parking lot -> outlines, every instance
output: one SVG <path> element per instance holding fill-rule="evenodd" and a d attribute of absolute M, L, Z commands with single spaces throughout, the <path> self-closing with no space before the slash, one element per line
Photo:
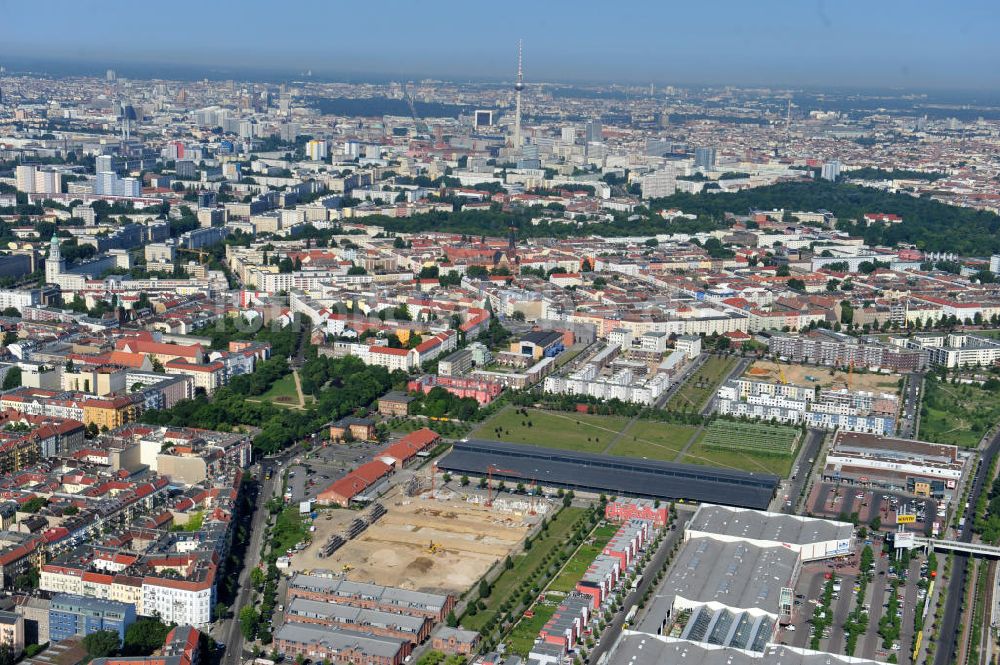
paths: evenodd
<path fill-rule="evenodd" d="M 880 539 L 870 542 L 876 554 L 872 580 L 867 586 L 864 602 L 869 612 L 868 630 L 858 640 L 854 656 L 884 661 L 893 653 L 900 664 L 910 662 L 913 634 L 914 614 L 924 592 L 920 588 L 922 558 L 917 558 L 915 550 L 904 578 L 898 577 L 891 568 L 893 555 L 882 555 Z M 812 636 L 812 616 L 821 599 L 828 576 L 833 575 L 837 584 L 831 607 L 833 616 L 832 623 L 820 641 L 820 650 L 835 653 L 844 653 L 846 636 L 843 625 L 857 602 L 859 554 L 865 543 L 860 541 L 856 556 L 830 561 L 808 563 L 803 566 L 795 592 L 794 607 L 790 627 L 780 628 L 777 641 L 796 647 L 809 648 Z M 898 591 L 900 602 L 900 638 L 887 649 L 883 648 L 883 639 L 878 633 L 879 622 L 885 613 L 894 581 L 899 582 Z"/>
<path fill-rule="evenodd" d="M 385 448 L 386 444 L 358 442 L 350 443 L 330 443 L 312 450 L 308 453 L 293 460 L 288 468 L 287 490 L 285 496 L 290 503 L 313 499 L 333 482 L 359 466 L 373 459 L 377 453 Z"/>
<path fill-rule="evenodd" d="M 939 516 L 938 500 L 915 498 L 903 494 L 864 489 L 829 483 L 820 483 L 813 488 L 807 504 L 807 509 L 812 515 L 841 519 L 857 513 L 857 520 L 859 525 L 870 525 L 875 517 L 879 518 L 883 532 L 896 529 L 896 518 L 898 513 L 914 514 L 916 521 L 909 528 L 924 535 L 932 535 L 934 521 L 945 524 L 945 516 Z"/>

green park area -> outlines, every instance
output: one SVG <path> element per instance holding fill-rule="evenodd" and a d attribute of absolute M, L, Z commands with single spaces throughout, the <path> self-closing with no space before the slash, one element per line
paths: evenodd
<path fill-rule="evenodd" d="M 697 430 L 696 426 L 663 422 L 652 420 L 636 420 L 629 426 L 630 420 L 624 417 L 513 407 L 508 407 L 481 424 L 469 437 L 481 439 L 506 441 L 546 447 L 666 461 L 673 461 Z"/>
<path fill-rule="evenodd" d="M 574 589 L 577 583 L 618 530 L 619 526 L 611 524 L 603 524 L 595 528 L 589 540 L 584 542 L 564 566 L 557 577 L 549 584 L 548 591 L 568 593 Z"/>
<path fill-rule="evenodd" d="M 601 524 L 594 529 L 589 538 L 579 546 L 547 588 L 543 599 L 533 604 L 530 609 L 511 631 L 508 637 L 508 642 L 513 652 L 526 658 L 540 630 L 551 617 L 566 594 L 571 592 L 593 562 L 618 530 L 619 526 L 611 524 Z"/>
<path fill-rule="evenodd" d="M 923 401 L 921 406 L 918 439 L 934 442 L 974 448 L 993 424 L 1000 420 L 1000 391 L 986 389 L 993 383 L 987 381 L 986 388 L 976 385 L 954 384 L 929 376 L 924 384 Z"/>
<path fill-rule="evenodd" d="M 667 402 L 666 409 L 670 411 L 696 413 L 700 411 L 715 392 L 723 380 L 739 361 L 737 357 L 730 357 L 710 356 L 695 373 L 690 376 L 681 387 Z"/>
<path fill-rule="evenodd" d="M 299 399 L 295 383 L 295 379 L 293 373 L 288 374 L 275 381 L 266 392 L 256 397 L 248 398 L 248 401 L 273 404 L 279 406 L 298 408 L 299 404 Z M 307 406 L 315 402 L 315 398 L 311 395 L 305 395 L 304 398 Z"/>
<path fill-rule="evenodd" d="M 537 570 L 551 553 L 565 544 L 580 519 L 586 512 L 584 508 L 566 507 L 559 511 L 550 521 L 546 532 L 535 538 L 527 551 L 512 558 L 510 567 L 503 572 L 492 586 L 490 595 L 481 600 L 487 607 L 472 614 L 467 612 L 461 619 L 461 625 L 466 629 L 478 631 L 491 624 L 496 620 L 499 608 L 512 598 L 519 584 L 525 580 L 532 578 Z"/>
<path fill-rule="evenodd" d="M 544 600 L 535 603 L 530 610 L 531 616 L 525 615 L 512 630 L 507 638 L 507 642 L 512 652 L 526 658 L 539 634 L 542 629 L 555 612 L 562 599 L 562 594 L 547 594 Z"/>
<path fill-rule="evenodd" d="M 550 411 L 537 409 L 508 407 L 487 420 L 471 434 L 470 438 L 493 440 L 596 453 L 602 452 L 616 435 L 623 430 L 629 420 L 624 417 Z"/>
<path fill-rule="evenodd" d="M 697 427 L 692 425 L 676 424 L 647 420 L 638 420 L 618 439 L 608 453 L 614 455 L 643 458 L 653 460 L 674 461 L 682 449 L 697 431 Z"/>

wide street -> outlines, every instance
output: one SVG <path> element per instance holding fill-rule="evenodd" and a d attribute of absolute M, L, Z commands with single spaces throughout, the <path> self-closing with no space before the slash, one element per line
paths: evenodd
<path fill-rule="evenodd" d="M 675 528 L 667 533 L 656 553 L 642 572 L 642 580 L 636 589 L 627 595 L 620 610 L 601 634 L 600 640 L 589 654 L 588 663 L 599 663 L 606 652 L 614 646 L 621 632 L 626 615 L 631 607 L 639 601 L 654 582 L 656 573 L 664 568 L 668 556 L 674 546 L 682 537 L 687 523 L 693 515 L 690 507 L 677 505 L 677 517 L 673 524 Z M 647 606 L 651 605 L 655 595 L 651 595 Z M 634 623 L 639 623 L 637 614 Z"/>
<path fill-rule="evenodd" d="M 237 596 L 230 609 L 229 617 L 217 623 L 211 634 L 217 641 L 225 645 L 226 650 L 220 665 L 236 665 L 241 662 L 244 640 L 239 623 L 239 613 L 249 600 L 252 592 L 249 580 L 250 571 L 259 564 L 266 530 L 265 526 L 268 514 L 265 505 L 270 498 L 281 496 L 281 466 L 294 454 L 294 447 L 274 458 L 261 460 L 261 478 L 266 478 L 267 469 L 272 469 L 272 477 L 262 481 L 249 525 L 250 538 L 242 568 L 239 574 Z"/>
<path fill-rule="evenodd" d="M 964 586 L 968 555 L 956 551 L 953 561 L 951 579 L 949 583 L 944 613 L 938 634 L 938 647 L 935 657 L 935 665 L 950 665 L 954 660 L 956 648 L 956 636 L 960 628 L 959 622 L 962 612 L 962 590 Z M 971 542 L 973 534 L 972 524 L 977 501 L 984 488 L 991 463 L 1000 450 L 1000 431 L 997 431 L 983 454 L 970 491 L 967 506 L 963 514 L 966 519 L 966 524 L 958 538 L 961 542 Z"/>

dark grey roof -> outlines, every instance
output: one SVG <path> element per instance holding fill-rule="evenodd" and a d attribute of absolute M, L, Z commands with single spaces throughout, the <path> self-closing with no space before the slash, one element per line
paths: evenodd
<path fill-rule="evenodd" d="M 494 468 L 493 475 L 500 479 L 516 482 L 527 482 L 605 494 L 653 497 L 670 500 L 680 499 L 762 509 L 767 507 L 780 479 L 772 474 L 759 474 L 695 465 L 673 463 L 546 448 L 503 442 L 472 440 L 456 443 L 452 451 L 438 463 L 441 470 L 485 476 L 489 466 L 512 471 L 508 474 Z"/>
<path fill-rule="evenodd" d="M 554 343 L 562 338 L 562 333 L 554 331 L 534 331 L 525 333 L 521 336 L 519 341 L 531 343 L 540 346 L 544 347 Z"/>
<path fill-rule="evenodd" d="M 349 631 L 317 625 L 309 625 L 293 623 L 282 624 L 274 639 L 295 643 L 311 645 L 318 644 L 330 649 L 340 650 L 347 649 L 355 649 L 367 655 L 391 659 L 395 657 L 407 642 L 398 638 L 380 636 Z"/>

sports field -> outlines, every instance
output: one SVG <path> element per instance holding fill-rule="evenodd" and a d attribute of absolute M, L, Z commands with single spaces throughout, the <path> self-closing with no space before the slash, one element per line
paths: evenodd
<path fill-rule="evenodd" d="M 684 384 L 668 401 L 666 405 L 666 410 L 682 412 L 697 412 L 703 407 L 722 381 L 733 368 L 740 359 L 733 357 L 728 357 L 710 356 L 699 369 L 686 380 Z"/>
<path fill-rule="evenodd" d="M 757 453 L 739 450 L 727 450 L 705 446 L 704 434 L 691 447 L 681 461 L 685 463 L 705 465 L 757 473 L 769 473 L 784 477 L 788 476 L 795 458 L 794 454 L 783 456 Z"/>
<path fill-rule="evenodd" d="M 797 428 L 787 426 L 754 422 L 736 422 L 718 418 L 708 425 L 700 442 L 707 448 L 752 452 L 771 455 L 792 455 L 800 432 Z"/>

